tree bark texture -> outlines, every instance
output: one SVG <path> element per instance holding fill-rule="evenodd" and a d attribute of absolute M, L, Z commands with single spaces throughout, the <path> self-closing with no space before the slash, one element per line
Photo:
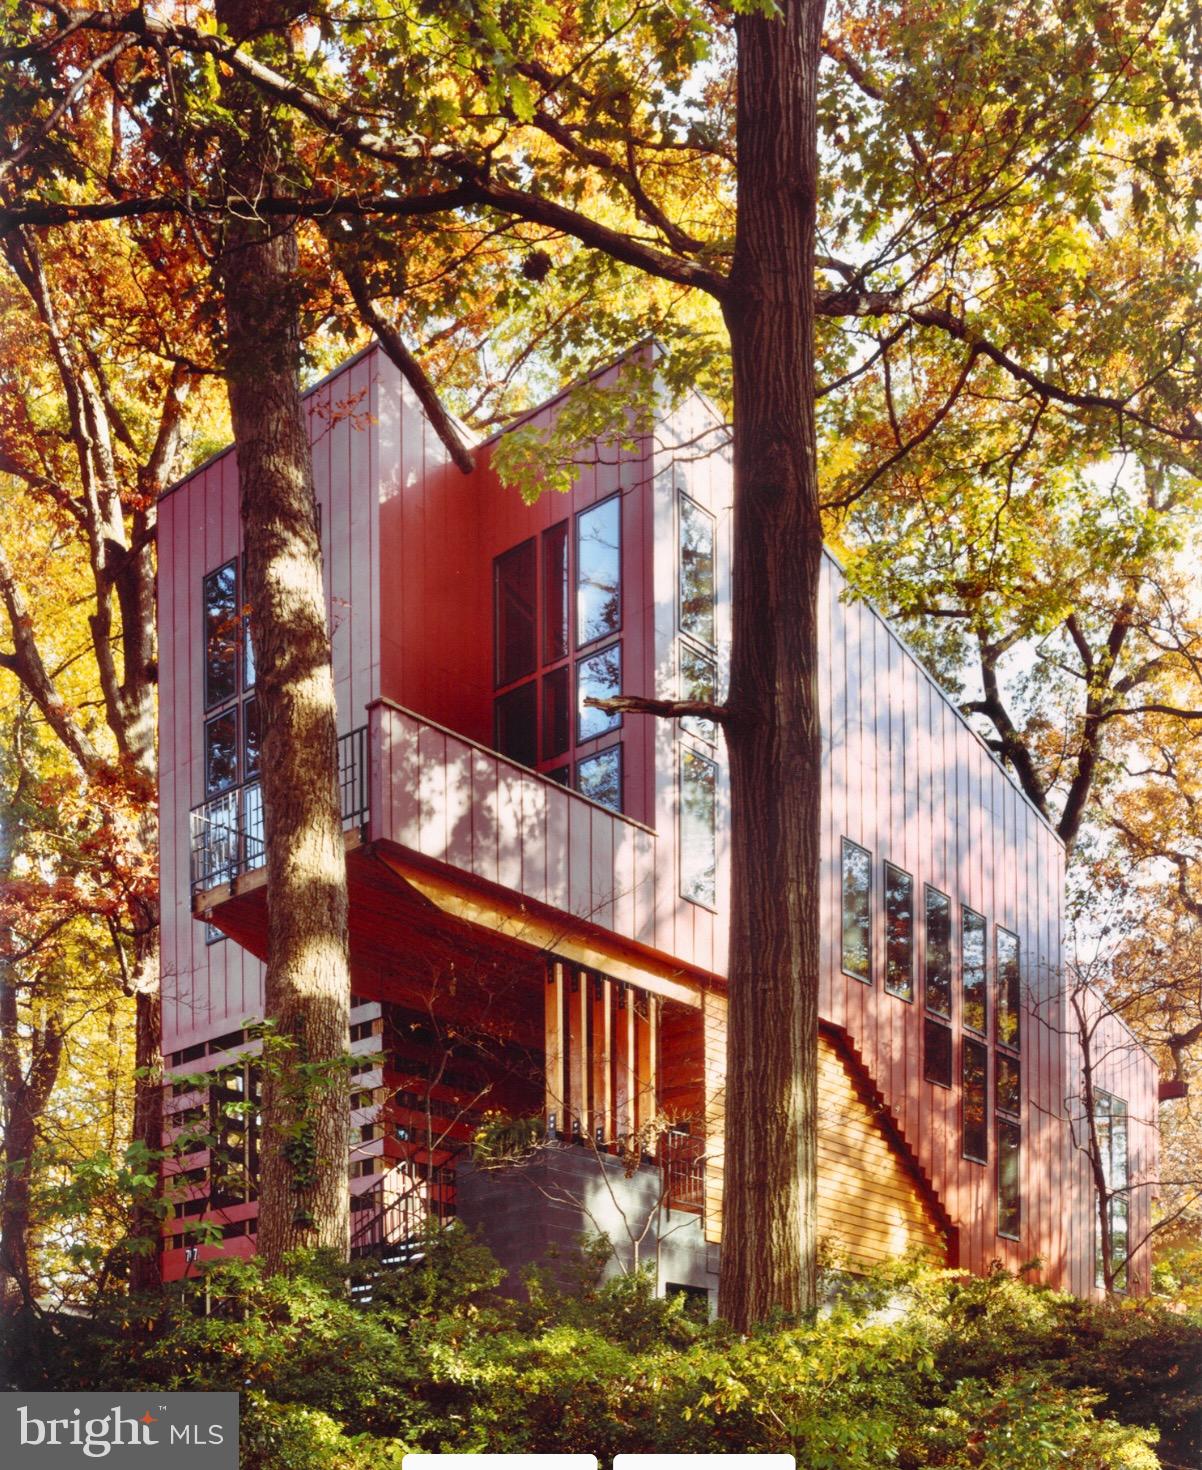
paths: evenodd
<path fill-rule="evenodd" d="M 784 0 L 776 17 L 745 15 L 738 18 L 738 224 L 726 318 L 732 346 L 734 394 L 733 641 L 726 735 L 731 777 L 731 914 L 724 1220 L 719 1310 L 740 1331 L 778 1312 L 794 1314 L 812 1309 L 816 1299 L 815 1261 L 821 741 L 817 689 L 817 595 L 822 553 L 814 414 L 813 293 L 817 170 L 816 89 L 823 0 Z"/>
<path fill-rule="evenodd" d="M 349 1089 L 346 1068 L 350 997 L 345 859 L 337 782 L 336 707 L 308 440 L 300 400 L 299 284 L 295 221 L 258 215 L 254 202 L 286 184 L 288 138 L 269 109 L 247 86 L 227 76 L 223 96 L 242 126 L 225 141 L 224 163 L 228 189 L 240 200 L 227 225 L 220 254 L 227 332 L 227 381 L 239 473 L 249 612 L 263 740 L 262 770 L 269 925 L 264 1005 L 279 1040 L 265 1042 L 259 1196 L 259 1250 L 272 1269 L 290 1249 L 312 1245 L 349 1253 Z M 237 39 L 289 24 L 288 7 L 219 0 L 216 18 Z"/>

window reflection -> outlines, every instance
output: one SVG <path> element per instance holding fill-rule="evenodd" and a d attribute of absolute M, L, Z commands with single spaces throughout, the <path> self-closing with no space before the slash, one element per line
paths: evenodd
<path fill-rule="evenodd" d="M 616 632 L 620 625 L 621 610 L 620 577 L 620 497 L 614 497 L 580 514 L 577 519 L 577 644 L 583 645 Z"/>
<path fill-rule="evenodd" d="M 617 812 L 622 811 L 622 792 L 621 745 L 614 745 L 579 762 L 577 766 L 577 789 L 583 795 Z"/>
<path fill-rule="evenodd" d="M 997 1039 L 1000 1044 L 1016 1049 L 1020 1047 L 1020 970 L 1018 937 L 999 926 L 996 931 L 997 997 Z"/>
<path fill-rule="evenodd" d="M 870 981 L 870 880 L 871 858 L 866 850 L 844 838 L 842 842 L 842 970 L 865 983 Z"/>
<path fill-rule="evenodd" d="M 983 1042 L 965 1038 L 962 1044 L 962 1117 L 963 1153 L 965 1157 L 980 1162 L 986 1162 L 988 1137 L 987 1116 L 987 1048 Z"/>
<path fill-rule="evenodd" d="M 238 636 L 240 621 L 237 600 L 236 562 L 231 561 L 204 577 L 203 587 L 205 634 L 205 703 L 207 708 L 233 697 L 237 689 Z"/>
<path fill-rule="evenodd" d="M 612 698 L 621 692 L 621 644 L 614 644 L 577 662 L 577 737 L 578 743 L 597 737 L 617 728 L 621 722 L 621 716 L 584 705 L 585 698 Z"/>
<path fill-rule="evenodd" d="M 889 863 L 885 863 L 886 974 L 884 987 L 892 994 L 909 1001 L 913 999 L 913 956 L 914 884 L 911 875 Z"/>
<path fill-rule="evenodd" d="M 691 750 L 681 752 L 681 802 L 680 835 L 681 891 L 684 898 L 713 907 L 716 902 L 716 826 L 717 768 L 713 762 Z"/>
<path fill-rule="evenodd" d="M 951 909 L 950 898 L 929 886 L 926 890 L 926 964 L 925 968 L 926 992 L 925 1004 L 927 1009 L 947 1019 L 951 1016 L 952 967 L 951 956 Z"/>
<path fill-rule="evenodd" d="M 1020 1233 L 1021 1217 L 1020 1151 L 1020 1128 L 1017 1123 L 999 1119 L 997 1128 L 998 1234 L 1018 1239 Z"/>
<path fill-rule="evenodd" d="M 231 708 L 205 723 L 205 783 L 206 795 L 211 795 L 234 785 L 237 779 L 237 717 L 236 706 Z"/>
<path fill-rule="evenodd" d="M 712 646 L 715 641 L 714 613 L 715 595 L 714 570 L 714 524 L 711 516 L 687 496 L 679 497 L 679 549 L 680 599 L 679 616 L 681 630 Z"/>
<path fill-rule="evenodd" d="M 986 986 L 986 921 L 982 916 L 965 906 L 962 910 L 962 951 L 963 1025 L 968 1029 L 983 1035 L 986 1030 L 987 991 Z"/>
<path fill-rule="evenodd" d="M 715 697 L 716 673 L 714 659 L 682 642 L 680 649 L 680 672 L 681 694 L 682 699 L 713 703 Z M 688 733 L 711 744 L 715 743 L 716 733 L 714 722 L 695 716 L 686 716 L 680 719 L 680 727 Z"/>

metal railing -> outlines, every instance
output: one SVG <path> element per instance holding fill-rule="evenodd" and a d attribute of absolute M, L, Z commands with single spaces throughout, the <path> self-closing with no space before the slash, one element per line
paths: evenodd
<path fill-rule="evenodd" d="M 256 779 L 219 793 L 190 812 L 191 862 L 191 890 L 195 893 L 232 882 L 240 874 L 263 867 L 266 853 L 261 783 Z M 359 827 L 369 818 L 370 794 L 367 735 L 369 729 L 365 724 L 338 738 L 338 780 L 343 828 Z"/>
<path fill-rule="evenodd" d="M 663 1174 L 663 1198 L 667 1208 L 702 1214 L 705 1204 L 705 1140 L 680 1131 L 670 1130 L 661 1135 L 660 1157 Z"/>

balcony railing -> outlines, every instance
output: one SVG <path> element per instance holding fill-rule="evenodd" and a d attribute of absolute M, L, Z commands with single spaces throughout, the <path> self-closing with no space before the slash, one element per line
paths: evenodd
<path fill-rule="evenodd" d="M 194 894 L 232 881 L 239 875 L 265 866 L 265 841 L 261 787 L 257 779 L 223 791 L 191 811 L 191 887 Z M 361 726 L 338 738 L 338 778 L 343 828 L 359 826 L 367 821 L 370 804 L 367 726 Z"/>
<path fill-rule="evenodd" d="M 703 1213 L 705 1205 L 705 1141 L 672 1128 L 661 1136 L 660 1152 L 664 1202 L 669 1210 L 675 1209 L 691 1213 Z"/>

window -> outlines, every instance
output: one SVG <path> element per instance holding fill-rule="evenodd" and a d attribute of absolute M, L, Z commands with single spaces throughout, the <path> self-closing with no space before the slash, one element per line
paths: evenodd
<path fill-rule="evenodd" d="M 614 496 L 577 516 L 577 646 L 583 646 L 618 631 L 621 622 L 620 543 L 620 497 Z"/>
<path fill-rule="evenodd" d="M 1021 1041 L 1020 1015 L 1021 989 L 1019 941 L 1017 936 L 998 926 L 996 930 L 996 964 L 997 986 L 996 1013 L 996 1034 L 998 1043 L 1018 1051 Z"/>
<path fill-rule="evenodd" d="M 962 1042 L 962 1092 L 961 1097 L 962 1151 L 965 1158 L 982 1163 L 987 1163 L 988 1128 L 987 1115 L 987 1081 L 988 1051 L 984 1042 L 965 1037 Z"/>
<path fill-rule="evenodd" d="M 620 745 L 614 745 L 580 761 L 577 766 L 577 790 L 583 795 L 617 812 L 622 811 L 622 751 Z"/>
<path fill-rule="evenodd" d="M 995 1081 L 995 1105 L 998 1111 L 1018 1115 L 1021 1110 L 1021 1064 L 1019 1059 L 999 1051 L 995 1055 L 996 1076 Z"/>
<path fill-rule="evenodd" d="M 499 687 L 533 673 L 536 663 L 536 627 L 535 623 L 536 567 L 535 542 L 532 538 L 497 558 L 494 563 L 495 637 L 495 681 Z"/>
<path fill-rule="evenodd" d="M 205 657 L 205 709 L 210 708 L 234 697 L 237 691 L 240 616 L 237 598 L 237 562 L 232 560 L 203 578 Z"/>
<path fill-rule="evenodd" d="M 685 643 L 680 644 L 680 676 L 681 698 L 711 703 L 715 700 L 716 684 L 716 671 L 714 659 Z M 715 722 L 694 716 L 685 716 L 680 719 L 680 727 L 684 732 L 710 744 L 716 742 Z"/>
<path fill-rule="evenodd" d="M 952 1034 L 949 1027 L 933 1017 L 927 1016 L 924 1021 L 924 1077 L 926 1081 L 948 1088 L 952 1086 Z"/>
<path fill-rule="evenodd" d="M 563 521 L 542 534 L 544 610 L 543 629 L 543 657 L 545 662 L 552 662 L 567 655 L 569 634 L 568 523 Z"/>
<path fill-rule="evenodd" d="M 1124 1290 L 1127 1284 L 1127 1259 L 1129 1247 L 1129 1211 L 1128 1110 L 1126 1101 L 1099 1089 L 1094 1095 L 1094 1120 L 1102 1169 L 1108 1196 L 1107 1215 L 1110 1237 L 1110 1259 L 1115 1289 Z M 1102 1255 L 1101 1223 L 1100 1215 L 1095 1224 L 1096 1283 L 1100 1287 L 1106 1286 Z"/>
<path fill-rule="evenodd" d="M 951 902 L 945 894 L 929 886 L 925 890 L 926 941 L 925 988 L 925 1003 L 928 1010 L 942 1017 L 950 1019 L 952 985 L 951 966 Z"/>
<path fill-rule="evenodd" d="M 541 756 L 544 761 L 556 759 L 566 753 L 570 744 L 571 717 L 570 696 L 570 667 L 565 664 L 545 675 L 542 681 L 542 715 Z"/>
<path fill-rule="evenodd" d="M 259 1068 L 257 1062 L 245 1062 L 227 1071 L 210 1085 L 210 1128 L 215 1139 L 210 1152 L 211 1204 L 215 1208 L 254 1200 L 256 1196 L 260 1119 L 259 1106 Z"/>
<path fill-rule="evenodd" d="M 717 768 L 714 762 L 688 749 L 681 751 L 681 775 L 680 856 L 682 897 L 713 908 L 716 902 L 716 832 Z"/>
<path fill-rule="evenodd" d="M 710 646 L 715 643 L 715 618 L 714 522 L 712 516 L 686 495 L 680 495 L 679 501 L 679 622 L 681 631 Z"/>
<path fill-rule="evenodd" d="M 870 964 L 870 910 L 871 856 L 866 850 L 844 837 L 842 841 L 842 968 L 844 972 L 866 983 L 871 983 Z"/>
<path fill-rule="evenodd" d="M 523 765 L 534 767 L 538 759 L 537 726 L 537 691 L 535 681 L 530 681 L 497 698 L 494 703 L 494 743 L 498 751 Z"/>
<path fill-rule="evenodd" d="M 231 788 L 237 781 L 238 736 L 237 729 L 237 706 L 232 706 L 205 723 L 205 783 L 206 797 Z"/>
<path fill-rule="evenodd" d="M 243 703 L 243 778 L 248 779 L 259 773 L 261 752 L 262 736 L 257 697 L 251 697 Z"/>
<path fill-rule="evenodd" d="M 979 914 L 964 905 L 962 912 L 961 950 L 962 966 L 963 1027 L 983 1036 L 987 1029 L 986 947 L 987 939 L 986 920 Z"/>
<path fill-rule="evenodd" d="M 907 1001 L 913 1000 L 913 954 L 914 884 L 911 876 L 887 861 L 884 867 L 886 943 L 886 963 L 885 988 L 892 994 Z"/>
<path fill-rule="evenodd" d="M 1020 1236 L 1021 1213 L 1020 1129 L 1019 1123 L 999 1118 L 997 1122 L 997 1157 L 998 1235 L 1017 1240 Z"/>
<path fill-rule="evenodd" d="M 577 662 L 577 742 L 582 743 L 618 728 L 621 723 L 621 715 L 586 706 L 584 702 L 586 698 L 612 698 L 621 692 L 621 644 L 613 644 Z"/>

